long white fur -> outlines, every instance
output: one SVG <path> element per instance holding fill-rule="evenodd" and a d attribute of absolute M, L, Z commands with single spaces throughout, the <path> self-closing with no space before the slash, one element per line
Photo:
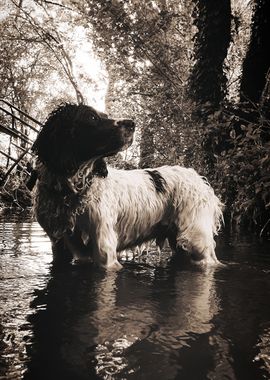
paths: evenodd
<path fill-rule="evenodd" d="M 207 181 L 196 173 L 196 171 L 178 166 L 164 166 L 156 169 L 165 180 L 164 186 L 165 192 L 157 192 L 149 174 L 144 170 L 120 170 L 109 168 L 109 172 L 106 178 L 95 177 L 84 197 L 84 213 L 77 216 L 77 222 L 80 229 L 82 238 L 85 244 L 91 241 L 91 254 L 96 262 L 107 268 L 119 266 L 116 253 L 136 244 L 137 239 L 146 240 L 151 228 L 158 223 L 166 226 L 174 222 L 177 228 L 177 241 L 178 245 L 190 252 L 200 255 L 200 264 L 214 264 L 218 263 L 215 253 L 214 235 L 218 233 L 222 220 L 222 204 Z M 66 236 L 66 243 L 75 257 L 78 253 Z"/>

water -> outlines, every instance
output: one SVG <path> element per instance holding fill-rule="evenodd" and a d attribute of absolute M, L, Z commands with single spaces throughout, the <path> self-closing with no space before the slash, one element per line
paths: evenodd
<path fill-rule="evenodd" d="M 104 379 L 179 379 L 183 380 L 218 379 L 270 379 L 270 242 L 263 243 L 247 238 L 234 238 L 220 237 L 216 254 L 226 263 L 226 267 L 205 272 L 185 266 L 171 257 L 169 251 L 163 252 L 160 258 L 156 251 L 133 260 L 130 256 L 123 258 L 124 269 L 117 273 L 105 273 L 86 265 L 68 265 L 62 268 L 53 266 L 48 238 L 36 223 L 28 219 L 24 221 L 8 216 L 0 220 L 0 379 L 55 379 L 59 380 Z"/>

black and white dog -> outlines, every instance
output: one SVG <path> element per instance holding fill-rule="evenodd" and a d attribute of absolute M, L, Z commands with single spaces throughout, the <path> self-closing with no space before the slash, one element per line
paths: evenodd
<path fill-rule="evenodd" d="M 103 158 L 114 154 L 126 148 L 132 143 L 135 126 L 132 120 L 114 120 L 88 106 L 67 104 L 60 107 L 50 114 L 34 144 L 33 149 L 38 158 L 37 170 L 38 176 L 34 204 L 37 220 L 51 239 L 54 254 L 56 259 L 65 254 L 67 259 L 88 257 L 102 267 L 109 268 L 121 267 L 118 261 L 118 252 L 154 239 L 162 246 L 166 238 L 174 252 L 181 248 L 189 252 L 194 259 L 203 265 L 218 263 L 215 253 L 214 235 L 218 232 L 222 219 L 222 205 L 209 184 L 193 170 L 177 166 L 164 166 L 156 169 L 136 170 L 118 170 L 107 167 Z"/>

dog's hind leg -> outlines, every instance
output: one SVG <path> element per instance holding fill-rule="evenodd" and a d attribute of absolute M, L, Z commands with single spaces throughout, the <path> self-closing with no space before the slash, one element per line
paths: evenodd
<path fill-rule="evenodd" d="M 164 246 L 166 240 L 167 238 L 170 247 L 172 251 L 172 253 L 176 253 L 178 249 L 177 244 L 177 229 L 175 224 L 170 224 L 172 225 L 159 225 L 157 230 L 156 243 L 160 251 L 161 251 Z"/>
<path fill-rule="evenodd" d="M 215 243 L 213 238 L 203 231 L 196 231 L 193 235 L 191 246 L 191 258 L 193 262 L 203 266 L 206 265 L 215 265 L 219 263 L 215 253 Z"/>
<path fill-rule="evenodd" d="M 207 208 L 206 208 L 199 211 L 194 222 L 189 225 L 186 224 L 186 228 L 179 233 L 177 237 L 177 244 L 185 250 L 191 255 L 191 259 L 196 263 L 203 266 L 220 264 L 218 260 L 215 253 L 215 243 L 213 235 L 213 223 L 211 214 Z"/>

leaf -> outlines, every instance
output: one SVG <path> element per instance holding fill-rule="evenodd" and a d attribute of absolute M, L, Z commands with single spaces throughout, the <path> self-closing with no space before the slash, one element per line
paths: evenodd
<path fill-rule="evenodd" d="M 260 160 L 261 164 L 262 164 L 269 159 L 268 153 L 267 155 Z"/>
<path fill-rule="evenodd" d="M 233 139 L 237 138 L 236 137 L 236 133 L 234 129 L 233 128 L 230 132 L 230 137 Z"/>
<path fill-rule="evenodd" d="M 257 184 L 255 187 L 255 192 L 256 194 L 260 193 L 262 189 L 260 184 Z"/>

